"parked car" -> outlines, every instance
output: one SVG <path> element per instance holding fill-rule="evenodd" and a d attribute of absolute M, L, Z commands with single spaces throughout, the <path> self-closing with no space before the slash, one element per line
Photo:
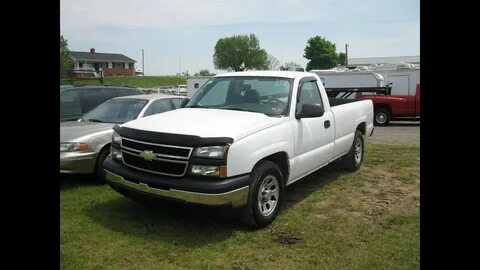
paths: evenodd
<path fill-rule="evenodd" d="M 186 95 L 187 93 L 187 85 L 178 85 L 173 89 L 172 93 L 176 94 L 177 95 Z"/>
<path fill-rule="evenodd" d="M 242 208 L 241 218 L 246 223 L 255 227 L 264 227 L 274 220 L 284 199 L 284 188 L 331 162 L 340 158 L 347 169 L 354 171 L 360 167 L 364 157 L 364 139 L 373 134 L 373 105 L 371 100 L 329 100 L 318 75 L 306 72 L 272 71 L 248 71 L 216 75 L 200 88 L 184 108 L 114 126 L 112 138 L 112 153 L 104 162 L 106 181 L 118 192 L 133 199 L 141 201 L 147 198 L 166 198 L 192 203 L 211 205 L 223 205 Z"/>
<path fill-rule="evenodd" d="M 358 96 L 357 99 L 362 100 L 372 100 L 374 107 L 374 121 L 375 125 L 384 126 L 388 125 L 390 121 L 399 118 L 416 118 L 420 117 L 420 83 L 417 83 L 416 87 L 416 91 L 414 96 L 406 95 L 366 95 Z"/>
<path fill-rule="evenodd" d="M 64 122 L 60 124 L 60 173 L 71 174 L 75 173 L 84 174 L 94 173 L 99 178 L 103 178 L 103 162 L 110 151 L 110 142 L 113 131 L 112 127 L 116 124 L 121 124 L 136 119 L 168 111 L 179 108 L 183 98 L 161 95 L 136 95 L 134 96 L 126 96 L 114 98 L 107 101 L 85 115 L 78 122 Z"/>
<path fill-rule="evenodd" d="M 86 113 L 109 99 L 120 96 L 137 95 L 144 94 L 144 92 L 134 88 L 118 86 L 114 86 L 102 85 L 96 86 L 90 85 L 92 86 L 80 86 L 60 87 L 60 122 L 67 121 L 74 121 L 79 119 Z"/>

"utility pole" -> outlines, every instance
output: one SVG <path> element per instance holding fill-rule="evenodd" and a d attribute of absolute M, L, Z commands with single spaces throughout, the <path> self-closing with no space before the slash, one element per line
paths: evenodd
<path fill-rule="evenodd" d="M 346 53 L 344 54 L 346 54 L 345 58 L 347 59 L 345 59 L 346 63 L 346 68 L 348 68 L 348 49 L 349 45 L 347 44 L 345 44 L 345 49 Z"/>
<path fill-rule="evenodd" d="M 181 71 L 181 56 L 179 56 L 179 72 L 178 81 L 178 85 L 180 85 L 180 81 Z"/>
<path fill-rule="evenodd" d="M 146 75 L 144 73 L 144 49 L 142 49 L 142 76 Z"/>

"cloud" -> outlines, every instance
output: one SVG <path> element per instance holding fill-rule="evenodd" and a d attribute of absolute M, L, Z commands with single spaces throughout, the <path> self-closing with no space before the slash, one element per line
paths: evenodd
<path fill-rule="evenodd" d="M 179 68 L 179 57 L 182 56 L 182 68 L 193 73 L 203 68 L 213 70 L 212 57 L 214 45 L 219 38 L 232 35 L 254 33 L 259 37 L 261 46 L 280 60 L 281 63 L 292 61 L 305 65 L 307 60 L 303 58 L 303 52 L 308 38 L 317 35 L 323 36 L 337 44 L 337 50 L 342 51 L 345 43 L 351 44 L 349 51 L 352 57 L 410 55 L 419 53 L 419 0 L 289 0 L 94 0 L 61 0 L 60 6 L 61 33 L 68 37 L 70 49 L 86 51 L 93 46 L 100 52 L 111 52 L 122 53 L 139 61 L 141 60 L 140 48 L 144 48 L 146 53 L 145 66 L 148 74 L 176 74 Z"/>

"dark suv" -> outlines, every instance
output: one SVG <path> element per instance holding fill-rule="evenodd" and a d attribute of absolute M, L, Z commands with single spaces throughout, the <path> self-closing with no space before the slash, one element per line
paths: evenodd
<path fill-rule="evenodd" d="M 98 86 L 68 86 L 60 87 L 60 122 L 76 120 L 80 118 L 86 113 L 106 101 L 114 97 L 134 95 L 144 94 L 145 93 L 141 90 L 129 87 L 117 86 L 100 85 Z"/>

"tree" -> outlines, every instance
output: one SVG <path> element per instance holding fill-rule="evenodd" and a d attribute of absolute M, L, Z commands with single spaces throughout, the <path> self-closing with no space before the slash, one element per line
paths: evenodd
<path fill-rule="evenodd" d="M 342 52 L 341 51 L 338 55 L 338 65 L 345 66 L 346 66 L 346 54 Z"/>
<path fill-rule="evenodd" d="M 212 76 L 217 75 L 213 73 L 209 73 L 211 72 L 207 69 L 203 69 L 201 70 L 197 73 L 194 74 L 194 76 Z"/>
<path fill-rule="evenodd" d="M 307 41 L 307 45 L 304 51 L 305 51 L 304 57 L 309 60 L 310 60 L 307 64 L 306 70 L 319 69 L 328 69 L 332 68 L 336 66 L 338 62 L 338 57 L 335 44 L 319 36 L 315 36 Z"/>
<path fill-rule="evenodd" d="M 298 68 L 301 68 L 301 65 L 292 61 L 286 63 L 280 67 L 281 70 L 294 71 Z"/>
<path fill-rule="evenodd" d="M 270 54 L 268 54 L 267 57 L 267 69 L 270 70 L 275 70 L 279 68 L 280 63 L 277 58 Z"/>
<path fill-rule="evenodd" d="M 236 71 L 240 71 L 246 69 L 267 69 L 267 52 L 259 46 L 259 39 L 253 34 L 248 35 L 236 35 L 219 39 L 214 48 L 213 62 L 216 69 L 232 69 Z"/>
<path fill-rule="evenodd" d="M 63 35 L 60 35 L 60 71 L 63 72 L 73 69 L 73 65 L 74 65 L 73 61 L 70 57 L 70 51 L 68 48 L 68 40 L 63 37 Z"/>

